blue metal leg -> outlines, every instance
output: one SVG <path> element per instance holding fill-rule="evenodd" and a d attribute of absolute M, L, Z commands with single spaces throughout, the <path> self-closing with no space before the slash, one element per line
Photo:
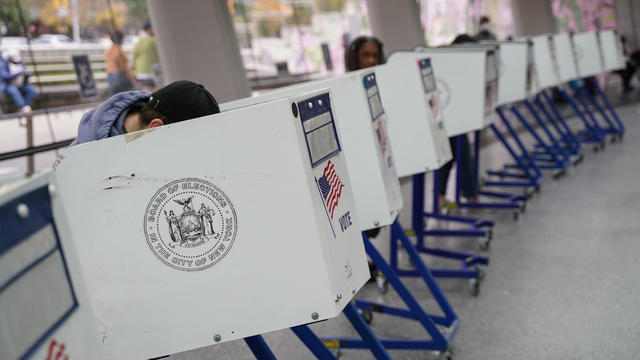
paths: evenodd
<path fill-rule="evenodd" d="M 554 103 L 545 90 L 540 92 L 545 101 L 551 109 L 557 120 L 563 127 L 566 131 L 566 133 L 572 144 L 575 150 L 575 154 L 580 156 L 582 150 L 580 141 L 578 139 L 574 134 L 572 130 Z"/>
<path fill-rule="evenodd" d="M 407 310 L 400 309 L 392 310 L 393 308 L 368 302 L 361 302 L 367 306 L 388 309 L 387 313 L 417 320 L 431 337 L 427 340 L 417 339 L 380 339 L 380 343 L 387 349 L 424 350 L 447 350 L 458 326 L 458 320 L 457 316 L 413 245 L 407 238 L 401 239 L 402 244 L 417 268 L 429 290 L 438 304 L 444 316 L 436 316 L 438 323 L 448 324 L 446 329 L 441 332 L 433 318 L 424 310 L 402 282 L 396 273 L 363 233 L 363 240 L 366 252 L 378 269 L 385 277 L 391 286 L 398 294 L 408 308 Z M 328 338 L 323 341 L 339 341 L 341 348 L 367 348 L 368 344 L 363 339 L 345 338 Z M 360 315 L 351 308 L 350 313 L 358 323 L 361 319 Z M 392 232 L 394 225 L 399 227 L 396 221 L 392 227 Z"/>
<path fill-rule="evenodd" d="M 343 311 L 347 318 L 377 359 L 381 360 L 386 359 L 391 359 L 391 356 L 387 352 L 380 341 L 358 312 L 356 307 L 350 302 Z"/>
<path fill-rule="evenodd" d="M 512 182 L 496 181 L 485 181 L 482 185 L 489 186 L 511 186 L 534 187 L 538 185 L 537 175 L 531 173 L 531 169 L 530 166 L 525 164 L 522 157 L 516 154 L 515 150 L 511 146 L 506 139 L 495 125 L 491 124 L 490 126 L 492 130 L 512 157 L 516 164 L 517 168 L 519 168 L 527 179 L 527 181 Z M 496 111 L 505 124 L 508 124 L 500 108 L 497 108 Z M 515 136 L 516 142 L 520 147 L 521 142 L 515 133 L 510 134 Z M 525 150 L 523 156 L 528 156 Z"/>
<path fill-rule="evenodd" d="M 539 146 L 544 149 L 544 153 L 548 155 L 555 165 L 551 168 L 558 169 L 562 169 L 565 167 L 563 162 L 558 156 L 553 148 L 547 144 L 545 142 L 535 130 L 528 122 L 516 107 L 512 106 L 510 109 L 515 116 L 534 138 Z M 537 117 L 537 114 L 533 108 L 528 106 L 527 108 Z M 541 169 L 548 168 L 545 166 L 540 166 Z"/>
<path fill-rule="evenodd" d="M 462 140 L 461 136 L 466 136 L 466 134 L 456 137 L 456 144 L 455 142 L 456 150 L 455 158 L 456 166 L 456 182 L 455 201 L 457 204 L 461 203 L 460 198 L 460 194 L 462 191 L 462 186 L 463 178 L 462 174 L 463 158 L 463 153 L 462 155 L 463 149 Z"/>
<path fill-rule="evenodd" d="M 562 149 L 564 149 L 568 156 L 576 153 L 576 150 L 570 134 L 563 128 L 560 125 L 547 109 L 545 105 L 541 100 L 542 96 L 541 93 L 534 98 L 534 104 L 539 108 L 543 115 L 552 126 L 558 135 L 559 137 L 559 142 L 563 143 Z"/>
<path fill-rule="evenodd" d="M 572 96 L 563 89 L 559 87 L 557 89 L 563 97 L 570 105 L 574 112 L 581 120 L 585 128 L 580 134 L 578 138 L 580 142 L 584 143 L 601 144 L 604 140 L 604 136 L 598 132 L 596 128 L 591 124 L 589 122 L 583 111 L 581 111 L 578 105 L 574 100 Z"/>
<path fill-rule="evenodd" d="M 569 155 L 564 151 L 559 143 L 555 137 L 551 132 L 538 113 L 533 106 L 530 101 L 524 99 L 524 103 L 538 124 L 547 136 L 553 146 L 549 147 L 552 149 L 552 153 L 558 155 L 558 159 L 562 164 L 564 166 L 568 165 Z"/>
<path fill-rule="evenodd" d="M 254 355 L 258 360 L 275 360 L 276 358 L 264 340 L 261 335 L 256 335 L 250 337 L 244 338 L 245 341 Z"/>
<path fill-rule="evenodd" d="M 587 117 L 591 122 L 594 131 L 598 133 L 599 137 L 604 141 L 606 137 L 606 132 L 599 123 L 593 113 L 589 108 L 587 104 L 582 95 L 583 91 L 585 91 L 584 87 L 576 82 L 572 82 L 571 85 L 575 99 L 581 104 Z"/>
<path fill-rule="evenodd" d="M 532 176 L 537 179 L 537 183 L 541 182 L 543 178 L 543 175 L 540 169 L 536 164 L 533 158 L 529 154 L 527 149 L 522 142 L 516 132 L 503 112 L 501 108 L 496 109 L 503 123 L 514 140 L 518 146 L 522 154 L 522 161 L 527 168 L 534 172 L 529 174 L 530 178 Z"/>
<path fill-rule="evenodd" d="M 606 132 L 610 134 L 619 135 L 620 131 L 614 124 L 606 112 L 602 108 L 597 101 L 591 94 L 585 86 L 581 86 L 582 92 L 589 101 L 596 109 L 600 113 L 602 118 L 604 119 L 608 126 L 608 128 L 605 128 Z M 596 82 L 594 81 L 592 84 Z"/>
<path fill-rule="evenodd" d="M 595 79 L 591 79 L 592 83 L 593 81 L 593 86 L 596 90 L 608 109 L 611 113 L 614 119 L 618 125 L 619 131 L 622 133 L 624 133 L 626 129 L 624 124 L 619 117 L 617 113 L 612 106 L 608 100 L 608 99 Z"/>
<path fill-rule="evenodd" d="M 494 225 L 493 221 L 489 220 L 453 215 L 448 215 L 440 214 L 438 206 L 439 188 L 439 175 L 437 170 L 433 175 L 433 201 L 432 212 L 425 212 L 424 202 L 425 196 L 425 173 L 413 175 L 412 214 L 412 227 L 419 242 L 426 236 L 449 236 L 472 237 L 489 237 L 489 231 L 482 228 L 486 227 L 490 228 Z M 431 218 L 445 221 L 461 223 L 469 225 L 470 229 L 433 229 L 425 230 L 425 218 Z M 397 264 L 392 256 L 391 260 L 392 268 L 397 269 Z M 396 245 L 392 241 L 392 246 Z"/>
<path fill-rule="evenodd" d="M 312 353 L 317 359 L 324 360 L 335 360 L 337 359 L 319 338 L 305 325 L 302 325 L 291 328 L 294 333 Z"/>

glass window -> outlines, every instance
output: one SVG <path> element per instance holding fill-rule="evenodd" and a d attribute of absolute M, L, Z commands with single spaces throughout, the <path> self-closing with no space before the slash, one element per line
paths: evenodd
<path fill-rule="evenodd" d="M 331 73 L 344 73 L 344 47 L 350 40 L 362 34 L 370 34 L 369 25 L 366 10 L 365 0 L 229 0 L 227 4 L 232 17 L 239 42 L 241 54 L 250 79 L 281 78 L 289 76 L 300 76 L 321 77 Z"/>

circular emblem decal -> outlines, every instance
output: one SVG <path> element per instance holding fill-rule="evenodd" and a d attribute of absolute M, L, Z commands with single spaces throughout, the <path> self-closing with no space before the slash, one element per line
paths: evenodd
<path fill-rule="evenodd" d="M 159 259 L 167 265 L 179 270 L 188 271 L 196 271 L 208 268 L 216 264 L 228 254 L 234 242 L 237 231 L 237 219 L 234 207 L 227 195 L 214 185 L 204 180 L 193 178 L 184 178 L 169 183 L 156 192 L 152 198 L 145 212 L 144 225 L 145 237 L 150 248 Z"/>
<path fill-rule="evenodd" d="M 451 90 L 449 85 L 444 79 L 440 78 L 436 78 L 436 82 L 438 91 L 438 95 L 440 102 L 440 104 L 444 110 L 447 108 L 451 100 L 452 95 Z"/>

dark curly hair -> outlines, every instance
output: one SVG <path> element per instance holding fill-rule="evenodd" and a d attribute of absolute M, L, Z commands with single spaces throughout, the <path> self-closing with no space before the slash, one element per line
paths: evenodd
<path fill-rule="evenodd" d="M 347 71 L 353 71 L 358 70 L 358 53 L 360 49 L 365 43 L 370 42 L 374 43 L 378 47 L 379 53 L 379 59 L 378 64 L 385 64 L 385 59 L 383 51 L 383 45 L 381 41 L 374 37 L 368 36 L 360 36 L 352 41 L 347 48 L 345 52 L 345 66 Z"/>

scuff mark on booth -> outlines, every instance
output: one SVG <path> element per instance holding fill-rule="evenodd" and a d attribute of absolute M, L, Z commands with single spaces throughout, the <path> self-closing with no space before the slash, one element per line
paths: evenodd
<path fill-rule="evenodd" d="M 124 134 L 124 139 L 126 143 L 129 143 L 138 139 L 154 131 L 156 129 L 154 128 L 150 128 L 145 130 L 139 131 L 132 133 Z"/>

